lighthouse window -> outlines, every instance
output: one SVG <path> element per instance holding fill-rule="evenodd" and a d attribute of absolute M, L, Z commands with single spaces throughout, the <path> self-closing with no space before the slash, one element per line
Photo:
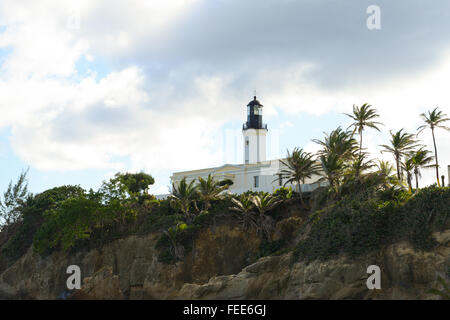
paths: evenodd
<path fill-rule="evenodd" d="M 254 187 L 257 188 L 259 187 L 259 176 L 254 176 Z"/>

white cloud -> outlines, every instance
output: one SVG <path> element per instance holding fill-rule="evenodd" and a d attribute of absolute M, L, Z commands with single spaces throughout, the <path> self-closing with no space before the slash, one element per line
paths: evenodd
<path fill-rule="evenodd" d="M 199 111 L 193 107 L 197 104 L 192 100 L 190 111 L 178 108 L 184 115 L 178 116 L 176 108 L 174 112 L 157 111 L 147 108 L 148 96 L 142 89 L 145 79 L 137 68 L 130 68 L 117 73 L 112 73 L 99 81 L 92 78 L 88 78 L 75 85 L 71 84 L 56 86 L 51 84 L 39 86 L 40 90 L 48 90 L 34 97 L 38 108 L 22 117 L 23 109 L 18 112 L 14 111 L 10 117 L 13 123 L 12 145 L 20 157 L 37 168 L 43 170 L 76 170 L 90 168 L 118 168 L 122 165 L 112 160 L 117 156 L 130 156 L 132 167 L 149 169 L 158 168 L 178 168 L 201 167 L 220 163 L 222 155 L 214 138 L 215 124 L 221 120 L 213 121 L 199 115 Z M 30 106 L 28 110 L 32 107 L 32 103 L 25 100 L 23 106 Z M 11 101 L 6 100 L 1 105 L 11 105 Z M 14 86 L 10 83 L 2 83 L 0 86 Z M 200 95 L 207 101 L 211 97 Z M 211 107 L 211 104 L 206 104 L 199 107 Z M 51 91 L 52 99 L 48 99 Z"/>

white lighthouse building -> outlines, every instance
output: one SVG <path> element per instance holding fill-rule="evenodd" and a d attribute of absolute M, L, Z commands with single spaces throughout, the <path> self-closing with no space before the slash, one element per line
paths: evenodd
<path fill-rule="evenodd" d="M 267 125 L 262 122 L 262 106 L 255 96 L 253 100 L 247 105 L 247 122 L 243 126 L 244 148 L 244 164 L 257 163 L 261 162 L 266 161 L 266 143 Z"/>
<path fill-rule="evenodd" d="M 263 105 L 259 102 L 255 96 L 247 105 L 247 120 L 243 125 L 242 130 L 244 146 L 242 164 L 225 164 L 219 167 L 209 168 L 180 172 L 176 172 L 170 177 L 172 182 L 176 184 L 184 178 L 189 182 L 200 177 L 205 178 L 210 174 L 219 180 L 224 180 L 228 179 L 234 181 L 228 190 L 232 193 L 236 194 L 240 194 L 249 190 L 256 191 L 272 192 L 284 185 L 280 172 L 284 166 L 280 159 L 266 160 L 266 137 L 268 130 L 267 125 L 263 123 Z M 300 187 L 303 192 L 311 191 L 319 186 L 318 180 L 320 177 L 316 176 L 306 181 L 300 186 L 293 184 L 287 184 L 286 187 L 291 186 L 295 191 Z"/>

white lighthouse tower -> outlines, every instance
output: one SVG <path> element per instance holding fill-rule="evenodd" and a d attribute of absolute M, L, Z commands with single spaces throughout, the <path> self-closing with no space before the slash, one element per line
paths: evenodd
<path fill-rule="evenodd" d="M 271 192 L 283 186 L 295 189 L 301 188 L 302 192 L 310 192 L 320 186 L 320 175 L 315 175 L 303 181 L 301 185 L 292 182 L 286 183 L 280 173 L 282 169 L 286 167 L 282 159 L 278 159 L 266 160 L 266 145 L 267 125 L 263 123 L 262 113 L 263 105 L 259 102 L 255 96 L 247 105 L 247 120 L 244 124 L 242 130 L 244 145 L 244 163 L 240 164 L 230 164 L 228 163 L 218 167 L 176 172 L 170 177 L 173 184 L 179 184 L 184 178 L 189 183 L 197 180 L 201 177 L 206 180 L 210 174 L 219 180 L 230 180 L 233 182 L 226 191 L 233 194 L 241 194 L 249 191 L 264 192 Z"/>
<path fill-rule="evenodd" d="M 263 106 L 256 98 L 254 95 L 254 99 L 248 103 L 247 108 L 247 122 L 243 126 L 244 150 L 244 163 L 247 164 L 254 163 L 258 163 L 266 160 L 266 143 L 267 125 L 263 124 L 262 117 L 262 110 Z"/>

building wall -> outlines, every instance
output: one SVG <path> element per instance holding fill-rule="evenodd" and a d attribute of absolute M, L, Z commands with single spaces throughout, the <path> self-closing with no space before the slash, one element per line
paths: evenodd
<path fill-rule="evenodd" d="M 447 180 L 447 184 L 450 188 L 450 165 L 448 165 L 448 173 Z"/>
<path fill-rule="evenodd" d="M 255 163 L 259 162 L 266 161 L 266 139 L 267 129 L 247 129 L 243 131 L 244 147 L 244 163 Z"/>
<path fill-rule="evenodd" d="M 230 186 L 229 192 L 237 194 L 240 194 L 249 190 L 256 191 L 272 192 L 281 187 L 277 174 L 278 174 L 283 166 L 279 160 L 269 160 L 257 164 L 239 165 L 225 165 L 221 167 L 201 170 L 173 173 L 175 174 L 171 177 L 172 183 L 178 183 L 184 176 L 188 182 L 199 178 L 197 177 L 207 178 L 210 173 L 217 179 L 220 180 L 230 179 L 235 183 Z M 318 187 L 317 181 L 319 178 L 318 176 L 307 180 L 301 187 L 303 192 L 311 191 Z M 292 187 L 295 191 L 298 188 L 296 184 L 287 184 L 286 187 Z M 258 177 L 259 181 L 259 185 L 255 187 L 255 177 Z M 281 182 L 284 186 L 285 180 Z"/>

